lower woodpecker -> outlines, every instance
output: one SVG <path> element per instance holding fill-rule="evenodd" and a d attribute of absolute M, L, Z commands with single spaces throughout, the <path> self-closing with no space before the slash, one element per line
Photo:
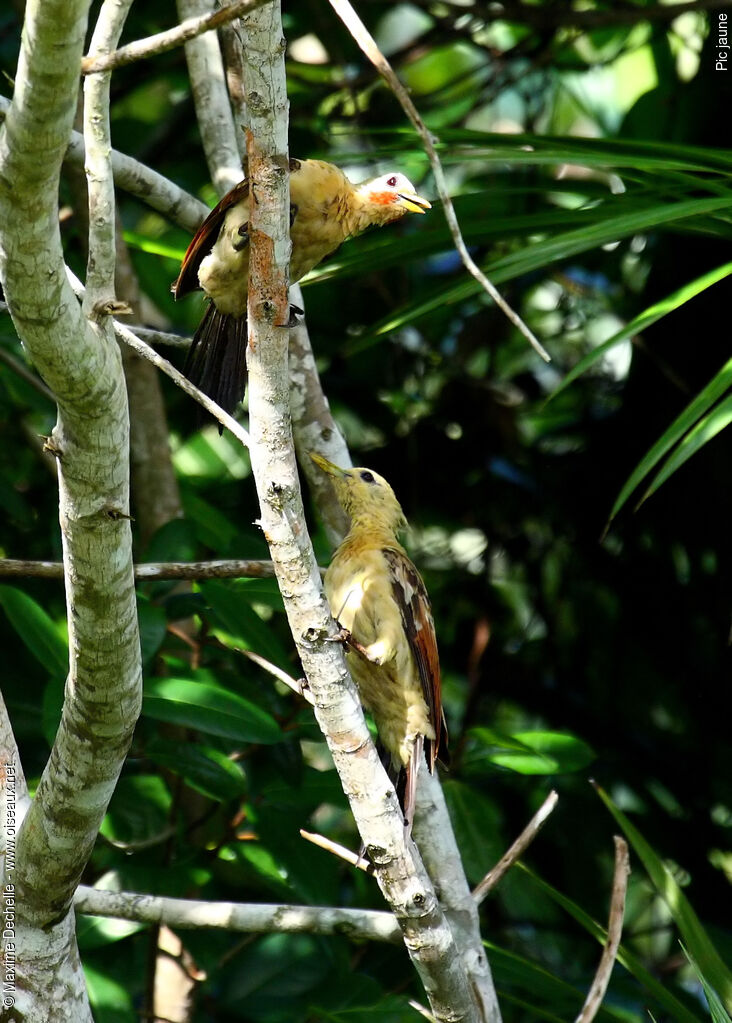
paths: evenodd
<path fill-rule="evenodd" d="M 318 454 L 311 453 L 312 460 L 331 478 L 338 500 L 350 519 L 349 532 L 336 551 L 325 575 L 325 588 L 332 614 L 342 629 L 348 666 L 358 687 L 362 703 L 373 715 L 380 741 L 390 758 L 390 773 L 399 793 L 407 829 L 412 830 L 418 772 L 426 753 L 428 769 L 432 772 L 438 757 L 446 753 L 447 733 L 441 699 L 440 667 L 432 611 L 424 583 L 396 536 L 407 522 L 389 482 L 368 468 L 340 468 Z"/>

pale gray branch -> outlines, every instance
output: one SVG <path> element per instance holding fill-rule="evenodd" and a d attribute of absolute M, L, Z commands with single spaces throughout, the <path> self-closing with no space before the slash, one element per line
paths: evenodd
<path fill-rule="evenodd" d="M 362 51 L 384 78 L 418 133 L 429 159 L 447 223 L 456 248 L 465 267 L 542 358 L 549 363 L 550 357 L 533 333 L 473 260 L 464 241 L 448 189 L 443 168 L 435 147 L 435 136 L 428 130 L 407 91 L 348 0 L 330 0 L 331 5 L 343 22 Z"/>
<path fill-rule="evenodd" d="M 106 72 L 89 76 L 84 83 L 84 138 L 86 153 L 85 167 L 88 193 L 89 225 L 86 291 L 83 303 L 84 312 L 88 317 L 93 310 L 97 319 L 101 319 L 105 306 L 108 313 L 115 298 L 115 201 L 111 157 L 109 106 L 111 74 Z M 132 0 L 104 0 L 91 40 L 90 51 L 94 56 L 102 56 L 111 52 L 118 43 Z"/>
<path fill-rule="evenodd" d="M 186 376 L 160 355 L 127 327 L 116 320 L 112 321 L 115 335 L 139 355 L 149 361 L 170 378 L 181 389 L 201 405 L 214 418 L 225 427 L 247 448 L 249 442 L 249 436 L 246 430 L 230 415 L 223 410 L 207 395 L 192 384 Z M 79 297 L 83 297 L 85 291 L 84 286 L 69 268 L 65 268 L 68 278 L 75 292 Z"/>
<path fill-rule="evenodd" d="M 220 198 L 243 178 L 241 157 L 236 141 L 236 129 L 229 100 L 223 63 L 217 35 L 211 33 L 194 38 L 185 43 L 185 50 L 202 143 L 213 184 Z M 214 0 L 177 0 L 178 11 L 181 19 L 210 15 L 214 7 Z"/>
<path fill-rule="evenodd" d="M 596 974 L 582 1009 L 576 1018 L 575 1023 L 591 1023 L 595 1018 L 601 1006 L 610 980 L 622 934 L 628 879 L 630 872 L 628 845 L 623 838 L 615 835 L 615 862 L 607 938 Z"/>
<path fill-rule="evenodd" d="M 130 157 L 113 149 L 111 156 L 114 179 L 117 186 L 145 203 L 191 233 L 195 232 L 209 211 L 205 205 L 165 177 Z M 82 134 L 73 130 L 68 137 L 69 141 L 64 160 L 83 166 L 85 158 L 85 148 Z M 0 125 L 5 118 L 10 107 L 10 101 L 0 95 Z"/>
<path fill-rule="evenodd" d="M 290 905 L 211 902 L 152 896 L 137 893 L 108 891 L 80 886 L 75 899 L 75 909 L 80 913 L 150 923 L 161 923 L 173 928 L 189 929 L 214 928 L 247 933 L 295 933 L 338 934 L 360 940 L 368 940 L 398 944 L 401 939 L 400 930 L 392 914 L 383 911 Z"/>
<path fill-rule="evenodd" d="M 304 518 L 289 417 L 288 337 L 276 324 L 285 321 L 288 305 L 287 272 L 290 251 L 287 158 L 287 100 L 284 67 L 284 49 L 279 3 L 246 16 L 245 89 L 249 102 L 248 169 L 257 200 L 250 210 L 249 319 L 249 393 L 252 465 L 260 503 L 263 532 L 268 541 L 293 636 L 315 701 L 316 716 L 327 740 L 382 892 L 396 914 L 409 953 L 425 987 L 437 1020 L 477 1022 L 481 1016 L 449 928 L 414 843 L 407 842 L 401 811 L 369 735 L 355 688 L 347 673 L 342 650 L 322 641 L 336 630 L 323 594 Z"/>
<path fill-rule="evenodd" d="M 346 468 L 352 464 L 350 454 L 342 433 L 332 416 L 329 405 L 322 388 L 306 325 L 304 320 L 289 331 L 289 349 L 290 401 L 293 435 L 299 463 L 321 517 L 330 543 L 334 547 L 344 538 L 348 523 L 347 516 L 335 498 L 334 490 L 325 474 L 316 467 L 309 455 L 311 451 L 322 454 L 335 464 Z M 304 308 L 301 289 L 296 285 L 291 288 L 291 301 L 299 307 Z"/>
<path fill-rule="evenodd" d="M 71 903 L 127 752 L 141 704 L 141 673 L 129 517 L 129 422 L 119 348 L 113 340 L 87 322 L 66 278 L 59 228 L 58 191 L 61 163 L 68 145 L 77 100 L 78 78 L 89 0 L 46 0 L 27 4 L 14 96 L 0 134 L 0 276 L 14 325 L 36 368 L 57 397 L 58 420 L 48 444 L 57 460 L 67 599 L 70 662 L 64 709 L 52 753 L 18 835 L 16 864 L 18 967 L 16 1012 L 29 1023 L 53 1019 L 59 1023 L 84 1023 L 91 1018 L 74 933 Z"/>
<path fill-rule="evenodd" d="M 423 770 L 417 790 L 414 835 L 428 873 L 439 894 L 440 902 L 453 934 L 472 988 L 479 1000 L 483 1019 L 487 1023 L 500 1023 L 501 1016 L 490 968 L 481 937 L 478 907 L 472 896 L 464 871 L 454 832 L 451 825 L 443 792 L 437 776 Z"/>
<path fill-rule="evenodd" d="M 558 800 L 557 792 L 553 790 L 519 836 L 512 844 L 496 865 L 485 876 L 472 892 L 476 904 L 480 904 L 498 883 L 508 870 L 520 857 L 536 836 L 555 807 Z"/>
<path fill-rule="evenodd" d="M 188 18 L 173 28 L 133 42 L 110 53 L 101 56 L 92 52 L 82 60 L 82 74 L 86 75 L 99 72 L 109 71 L 143 59 L 149 58 L 177 47 L 205 33 L 216 29 L 239 17 L 244 12 L 263 5 L 270 0 L 236 0 L 208 13 Z"/>

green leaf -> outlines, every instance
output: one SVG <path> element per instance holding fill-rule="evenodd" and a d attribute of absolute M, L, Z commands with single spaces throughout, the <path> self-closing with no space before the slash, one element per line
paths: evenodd
<path fill-rule="evenodd" d="M 282 737 L 280 729 L 275 720 L 269 714 L 241 696 L 211 682 L 198 682 L 187 679 L 166 678 L 152 680 L 146 684 L 143 700 L 143 713 L 148 717 L 239 741 L 269 744 L 278 742 Z"/>
<path fill-rule="evenodd" d="M 732 1023 L 731 1019 L 720 999 L 717 993 L 711 986 L 703 975 L 694 959 L 682 944 L 682 949 L 687 959 L 694 970 L 702 985 L 709 1008 L 713 1023 Z"/>
<path fill-rule="evenodd" d="M 146 746 L 145 753 L 149 759 L 183 778 L 190 787 L 216 801 L 225 802 L 239 798 L 247 791 L 246 779 L 239 765 L 234 762 L 221 751 L 211 747 L 192 743 L 183 744 L 158 737 Z"/>
<path fill-rule="evenodd" d="M 701 1017 L 692 1012 L 646 969 L 641 960 L 621 944 L 618 950 L 617 959 L 671 1016 L 675 1023 L 702 1023 Z M 543 892 L 549 896 L 601 944 L 606 943 L 607 931 L 574 902 L 556 889 L 525 865 L 522 861 L 518 861 L 515 866 L 530 878 Z"/>
<path fill-rule="evenodd" d="M 269 623 L 265 622 L 252 607 L 251 598 L 248 591 L 239 587 L 234 583 L 229 584 L 217 581 L 205 581 L 200 584 L 200 588 L 224 632 L 217 631 L 219 638 L 228 645 L 238 646 L 255 652 L 288 672 L 292 667 L 292 660 L 287 650 Z"/>
<path fill-rule="evenodd" d="M 499 860 L 505 850 L 500 812 L 493 802 L 475 788 L 465 783 L 446 779 L 443 785 L 443 791 L 467 876 L 472 884 L 479 882 L 489 868 Z"/>
<path fill-rule="evenodd" d="M 576 230 L 563 232 L 531 245 L 524 245 L 508 255 L 488 263 L 482 267 L 487 276 L 497 285 L 578 255 L 629 236 L 656 228 L 663 228 L 692 217 L 732 208 L 732 196 L 688 200 L 683 202 L 656 204 L 619 215 L 614 207 L 611 212 L 605 212 L 602 206 L 586 211 L 587 223 Z M 418 318 L 443 307 L 466 299 L 480 292 L 483 288 L 471 277 L 462 277 L 456 282 L 430 289 L 428 298 L 419 300 L 391 314 L 372 328 L 367 339 L 361 339 L 347 347 L 347 352 L 356 351 L 374 342 L 374 338 L 398 329 Z"/>
<path fill-rule="evenodd" d="M 503 736 L 493 730 L 485 728 L 474 728 L 469 735 L 483 745 L 482 758 L 496 765 L 527 775 L 544 775 L 581 770 L 595 759 L 595 754 L 585 742 L 569 734 L 545 731 L 531 731 L 517 732 L 510 736 Z"/>
<path fill-rule="evenodd" d="M 622 488 L 610 512 L 609 523 L 613 520 L 630 496 L 640 483 L 651 471 L 671 448 L 678 443 L 681 439 L 718 400 L 732 385 L 732 360 L 731 358 L 674 421 L 650 449 L 637 465 Z"/>
<path fill-rule="evenodd" d="M 732 422 L 732 395 L 719 404 L 693 427 L 680 443 L 661 469 L 656 475 L 641 499 L 641 503 L 649 497 L 678 469 L 702 447 Z"/>
<path fill-rule="evenodd" d="M 67 643 L 62 638 L 57 627 L 45 611 L 34 599 L 15 587 L 0 585 L 0 604 L 4 609 L 9 621 L 28 649 L 52 675 L 67 675 L 69 656 Z"/>
<path fill-rule="evenodd" d="M 514 1000 L 504 988 L 527 992 L 545 999 L 547 1004 L 560 1014 L 559 1018 L 563 1020 L 574 1017 L 584 1001 L 585 993 L 582 989 L 558 978 L 544 968 L 512 951 L 501 948 L 488 941 L 483 941 L 484 946 L 488 949 L 491 968 L 501 999 Z M 608 1021 L 614 1020 L 620 1023 L 630 1023 L 637 1018 L 635 1014 L 606 1005 L 600 1009 L 596 1019 Z"/>
<path fill-rule="evenodd" d="M 131 993 L 126 987 L 86 963 L 83 966 L 90 1001 L 97 1023 L 136 1023 L 139 1017 L 133 1006 Z"/>
<path fill-rule="evenodd" d="M 185 247 L 167 244 L 131 230 L 123 230 L 123 237 L 130 247 L 151 254 L 170 258 L 175 260 L 181 262 L 185 254 Z"/>
<path fill-rule="evenodd" d="M 686 946 L 710 985 L 717 991 L 728 1011 L 732 1010 L 732 974 L 721 958 L 687 898 L 659 856 L 623 812 L 617 808 L 606 792 L 598 786 L 597 792 L 613 816 L 642 862 L 653 884 L 666 903 Z"/>
<path fill-rule="evenodd" d="M 141 923 L 127 920 L 81 914 L 77 912 L 76 936 L 80 948 L 83 952 L 115 943 L 143 930 L 148 925 Z"/>
<path fill-rule="evenodd" d="M 726 278 L 732 271 L 732 262 L 728 262 L 686 284 L 663 299 L 644 310 L 622 329 L 581 359 L 566 376 L 547 400 L 550 401 L 599 361 L 612 348 L 641 332 L 718 282 Z"/>
<path fill-rule="evenodd" d="M 122 777 L 118 783 L 100 830 L 103 835 L 112 841 L 131 843 L 145 842 L 165 832 L 170 827 L 171 795 L 163 779 L 154 774 L 137 774 L 132 776 Z"/>
<path fill-rule="evenodd" d="M 167 626 L 166 616 L 164 610 L 138 594 L 137 605 L 141 650 L 143 664 L 147 664 L 159 650 L 165 638 Z"/>

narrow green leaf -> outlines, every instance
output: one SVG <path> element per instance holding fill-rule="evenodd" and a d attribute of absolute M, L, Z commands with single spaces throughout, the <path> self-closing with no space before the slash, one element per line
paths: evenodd
<path fill-rule="evenodd" d="M 617 959 L 671 1016 L 675 1023 L 703 1023 L 702 1018 L 691 1011 L 678 999 L 644 967 L 640 959 L 621 944 L 618 951 Z M 515 866 L 526 874 L 536 885 L 559 905 L 602 945 L 606 942 L 607 930 L 590 917 L 582 908 L 535 873 L 519 860 Z"/>
<path fill-rule="evenodd" d="M 728 262 L 686 284 L 638 315 L 622 329 L 585 356 L 574 366 L 546 401 L 550 401 L 599 361 L 610 349 L 641 332 L 662 318 L 683 305 L 708 288 L 729 276 L 732 272 L 732 262 Z"/>
<path fill-rule="evenodd" d="M 704 990 L 713 1023 L 732 1023 L 732 1021 L 716 991 L 710 985 L 700 970 L 697 963 L 682 943 L 681 946 L 685 956 L 694 970 Z"/>
<path fill-rule="evenodd" d="M 676 471 L 703 446 L 732 422 L 732 395 L 719 404 L 693 427 L 680 443 L 657 474 L 643 495 L 640 504 L 648 498 Z"/>
<path fill-rule="evenodd" d="M 619 216 L 616 209 L 607 214 L 602 206 L 586 211 L 587 223 L 580 228 L 562 233 L 520 249 L 482 267 L 488 277 L 497 285 L 625 237 L 656 228 L 661 228 L 692 217 L 732 208 L 732 195 L 723 198 L 695 199 L 681 202 L 657 204 Z M 349 346 L 348 352 L 364 347 L 376 337 L 400 328 L 415 319 L 446 305 L 461 301 L 481 291 L 481 286 L 470 277 L 440 288 L 432 289 L 429 298 L 404 307 L 375 325 L 369 333 L 369 337 Z"/>
<path fill-rule="evenodd" d="M 698 964 L 708 983 L 716 989 L 728 1011 L 732 1008 L 732 974 L 721 958 L 685 895 L 659 856 L 623 812 L 617 808 L 605 791 L 598 786 L 597 792 L 613 816 L 642 862 L 654 886 L 667 904 L 673 918 L 685 944 Z"/>
<path fill-rule="evenodd" d="M 484 941 L 495 982 L 499 989 L 500 996 L 514 1000 L 503 988 L 510 987 L 544 998 L 558 1012 L 562 1013 L 560 1020 L 574 1017 L 584 1001 L 585 993 L 582 989 L 560 979 L 541 966 L 512 951 L 500 947 L 488 941 Z M 637 1018 L 635 1013 L 605 1005 L 600 1008 L 596 1019 L 608 1021 L 614 1020 L 620 1023 L 633 1023 Z"/>
<path fill-rule="evenodd" d="M 0 585 L 0 602 L 11 624 L 29 650 L 50 674 L 58 676 L 68 673 L 68 646 L 59 634 L 57 627 L 45 611 L 34 599 L 15 587 Z"/>
<path fill-rule="evenodd" d="M 637 465 L 622 488 L 610 512 L 609 523 L 613 520 L 635 489 L 663 457 L 723 395 L 732 385 L 732 359 L 730 359 L 674 421 L 650 449 Z"/>
<path fill-rule="evenodd" d="M 130 247 L 148 253 L 174 259 L 179 262 L 183 259 L 186 250 L 184 246 L 170 245 L 160 241 L 153 239 L 134 231 L 126 230 L 122 233 L 124 239 Z"/>
<path fill-rule="evenodd" d="M 146 684 L 143 700 L 143 712 L 146 716 L 239 741 L 269 744 L 278 742 L 281 738 L 281 732 L 275 720 L 266 712 L 241 696 L 222 687 L 208 682 L 197 682 L 186 679 L 165 678 L 152 680 Z"/>

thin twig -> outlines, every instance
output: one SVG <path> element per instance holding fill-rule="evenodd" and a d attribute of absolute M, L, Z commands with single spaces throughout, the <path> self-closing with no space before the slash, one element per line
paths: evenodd
<path fill-rule="evenodd" d="M 428 1009 L 424 1006 L 412 999 L 409 999 L 409 1004 L 412 1008 L 425 1018 L 433 1023 L 437 1023 L 436 1019 Z"/>
<path fill-rule="evenodd" d="M 304 839 L 342 859 L 351 865 L 369 874 L 374 874 L 374 867 L 372 863 L 365 859 L 363 855 L 355 853 L 340 844 L 336 843 L 317 833 L 311 833 L 300 828 L 300 834 Z"/>
<path fill-rule="evenodd" d="M 190 580 L 213 578 L 217 579 L 236 578 L 272 578 L 274 574 L 272 562 L 267 560 L 221 560 L 215 561 L 146 563 L 136 564 L 134 568 L 135 579 L 139 581 Z M 35 561 L 0 558 L 0 578 L 32 578 L 63 579 L 63 562 Z"/>
<path fill-rule="evenodd" d="M 206 15 L 190 17 L 173 28 L 130 43 L 104 56 L 88 56 L 83 58 L 81 64 L 82 74 L 87 75 L 93 73 L 112 70 L 140 60 L 149 58 L 172 49 L 204 33 L 215 29 L 233 20 L 246 12 L 264 5 L 270 0 L 236 0 Z"/>
<path fill-rule="evenodd" d="M 191 383 L 186 377 L 169 362 L 117 320 L 113 320 L 113 326 L 116 336 L 142 357 L 149 361 L 168 376 L 186 393 L 200 404 L 214 418 L 237 438 L 244 447 L 249 447 L 249 434 L 234 418 L 223 410 L 205 394 Z M 77 297 L 82 297 L 85 291 L 84 286 L 67 266 L 66 270 L 69 281 Z"/>
<path fill-rule="evenodd" d="M 552 790 L 542 805 L 522 832 L 495 866 L 485 876 L 473 891 L 473 897 L 476 903 L 480 904 L 501 879 L 507 871 L 520 857 L 533 840 L 555 807 L 558 800 L 557 792 Z"/>
<path fill-rule="evenodd" d="M 443 169 L 434 144 L 437 139 L 427 128 L 407 91 L 348 0 L 330 0 L 331 5 L 363 52 L 383 77 L 393 92 L 421 138 L 432 168 L 438 193 L 442 201 L 444 214 L 456 248 L 466 269 L 475 278 L 512 323 L 524 335 L 535 350 L 546 362 L 552 361 L 542 345 L 521 318 L 508 304 L 500 293 L 472 259 L 463 238 L 448 189 Z"/>
<path fill-rule="evenodd" d="M 294 678 L 282 669 L 256 652 L 239 647 L 229 647 L 247 658 L 273 677 L 280 681 L 308 702 L 314 704 L 314 697 L 306 683 L 306 679 L 299 680 Z"/>
<path fill-rule="evenodd" d="M 151 345 L 162 345 L 187 350 L 191 344 L 191 337 L 181 335 L 133 324 L 127 327 L 137 336 Z"/>
<path fill-rule="evenodd" d="M 5 363 L 15 374 L 31 386 L 39 393 L 55 403 L 55 397 L 49 388 L 45 385 L 41 379 L 37 376 L 24 364 L 11 353 L 0 347 L 0 361 Z"/>
<path fill-rule="evenodd" d="M 599 1010 L 607 989 L 621 939 L 628 880 L 630 871 L 628 845 L 623 838 L 615 835 L 615 862 L 607 938 L 596 974 L 581 1010 L 574 1023 L 591 1023 Z"/>

